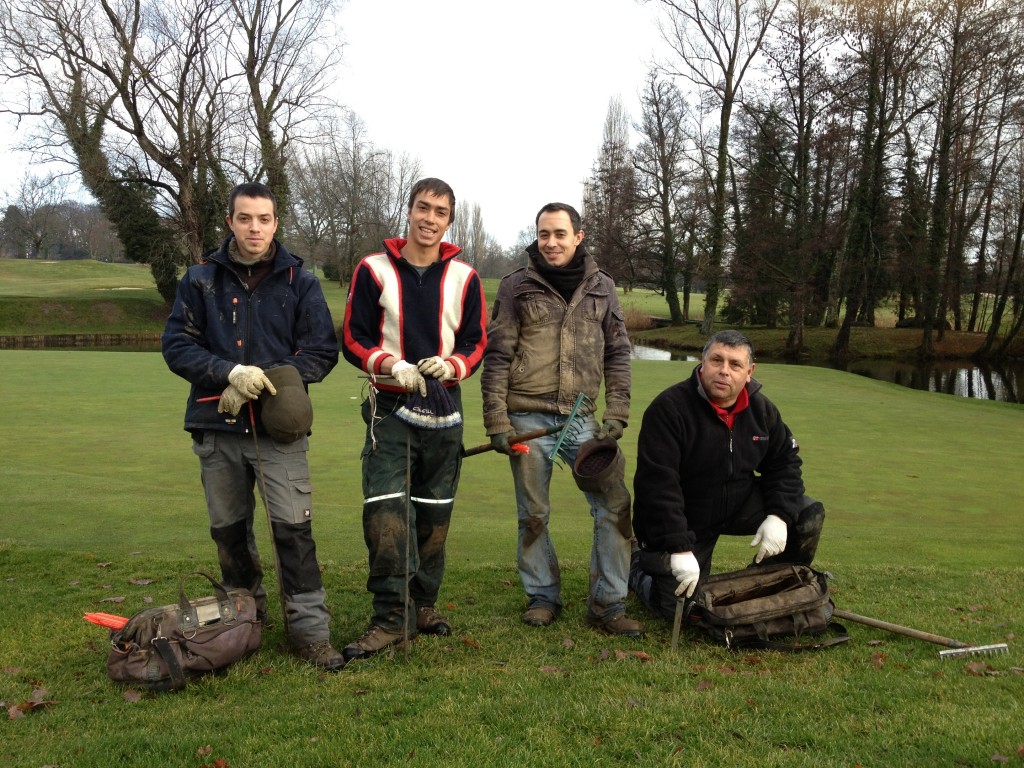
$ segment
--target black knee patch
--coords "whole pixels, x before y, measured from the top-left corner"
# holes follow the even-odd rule
[[[316,549],[311,530],[311,523],[286,524],[274,522],[272,527],[281,571],[279,575],[284,592],[289,595],[321,589],[322,579],[316,555]]]

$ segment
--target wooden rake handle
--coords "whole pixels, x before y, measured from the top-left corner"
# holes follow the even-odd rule
[[[522,443],[530,440],[559,432],[564,428],[565,424],[560,424],[549,427],[514,435],[509,440],[510,444]],[[467,449],[463,449],[462,456],[467,457],[476,455],[495,449],[491,442]]]

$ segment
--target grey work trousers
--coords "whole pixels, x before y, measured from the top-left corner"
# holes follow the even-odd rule
[[[292,443],[279,443],[267,435],[240,434],[208,430],[194,435],[193,450],[199,458],[212,536],[217,545],[223,580],[227,585],[252,589],[264,613],[266,609],[266,593],[260,582],[263,573],[253,531],[256,503],[254,489],[259,488],[269,511],[281,573],[289,641],[298,646],[329,639],[329,613],[312,535],[312,488],[307,457],[308,439],[304,437]]]

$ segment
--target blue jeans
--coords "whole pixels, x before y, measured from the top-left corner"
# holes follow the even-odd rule
[[[548,458],[557,440],[557,433],[529,441],[530,452],[510,457],[517,504],[518,526],[517,565],[530,607],[544,607],[558,614],[562,606],[559,563],[549,532],[550,505],[549,490],[554,462]],[[609,493],[585,493],[594,523],[593,543],[591,553],[588,617],[599,622],[609,621],[624,614],[630,554],[630,498],[624,483]],[[565,417],[557,414],[530,412],[509,412],[509,418],[515,432],[522,433],[550,427],[565,422]],[[577,434],[568,436],[563,443],[563,458],[571,466],[581,445],[593,436],[599,426],[592,415],[582,420],[582,428]]]

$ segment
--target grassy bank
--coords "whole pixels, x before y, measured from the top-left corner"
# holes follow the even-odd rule
[[[280,653],[281,623],[266,633],[261,651],[223,676],[200,681],[183,694],[134,698],[106,681],[104,631],[80,620],[83,611],[129,612],[175,599],[177,575],[197,567],[216,571],[197,466],[180,423],[188,385],[170,374],[157,354],[0,351],[0,438],[5,447],[0,492],[4,507],[0,552],[0,698],[8,709],[37,698],[51,702],[1,726],[0,766],[214,765],[240,766],[489,765],[988,766],[998,756],[1020,765],[1022,669],[1017,639],[1024,628],[1018,450],[1024,415],[1018,406],[913,391],[837,371],[765,365],[757,373],[801,442],[808,490],[825,503],[828,517],[817,564],[832,573],[836,603],[848,610],[970,641],[1010,643],[1011,655],[983,659],[981,666],[938,660],[937,646],[853,625],[851,643],[817,654],[731,653],[691,637],[675,655],[668,651],[670,627],[628,606],[649,625],[645,641],[612,640],[584,625],[591,530],[589,515],[566,470],[553,481],[553,534],[562,561],[566,612],[550,629],[534,630],[519,623],[524,600],[515,569],[515,511],[507,460],[490,452],[464,461],[441,601],[456,628],[453,638],[419,638],[410,653],[353,664],[339,675],[321,675]],[[316,506],[314,528],[339,645],[361,632],[369,615],[358,459],[362,443],[359,378],[344,364],[312,392],[316,412],[311,457]],[[633,422],[622,444],[632,470],[639,416],[657,392],[690,372],[688,363],[635,361]],[[477,379],[465,385],[467,446],[483,442]],[[716,570],[743,566],[750,556],[746,538],[725,540],[716,557]],[[259,542],[269,563],[264,524],[258,525]]]
[[[147,265],[113,264],[90,261],[50,262],[0,259],[0,336],[79,334],[160,334],[169,310],[155,289]],[[620,294],[634,342],[662,348],[693,352],[701,350],[705,340],[696,324],[665,328],[648,328],[650,318],[668,315],[663,295],[640,289]],[[888,321],[883,328],[853,328],[850,348],[854,357],[885,359],[912,359],[921,340],[921,330],[894,328]],[[950,331],[936,345],[939,358],[968,360],[982,344],[984,336]],[[745,328],[762,359],[782,359],[788,329]],[[807,359],[825,361],[838,331],[831,328],[806,328]],[[336,322],[340,325],[344,310],[345,292],[337,283],[324,280],[323,289]],[[484,288],[488,304],[492,303],[500,281],[486,278]],[[703,314],[703,295],[693,295],[690,316],[697,319]],[[1013,357],[1024,358],[1024,339],[1012,351]]]

